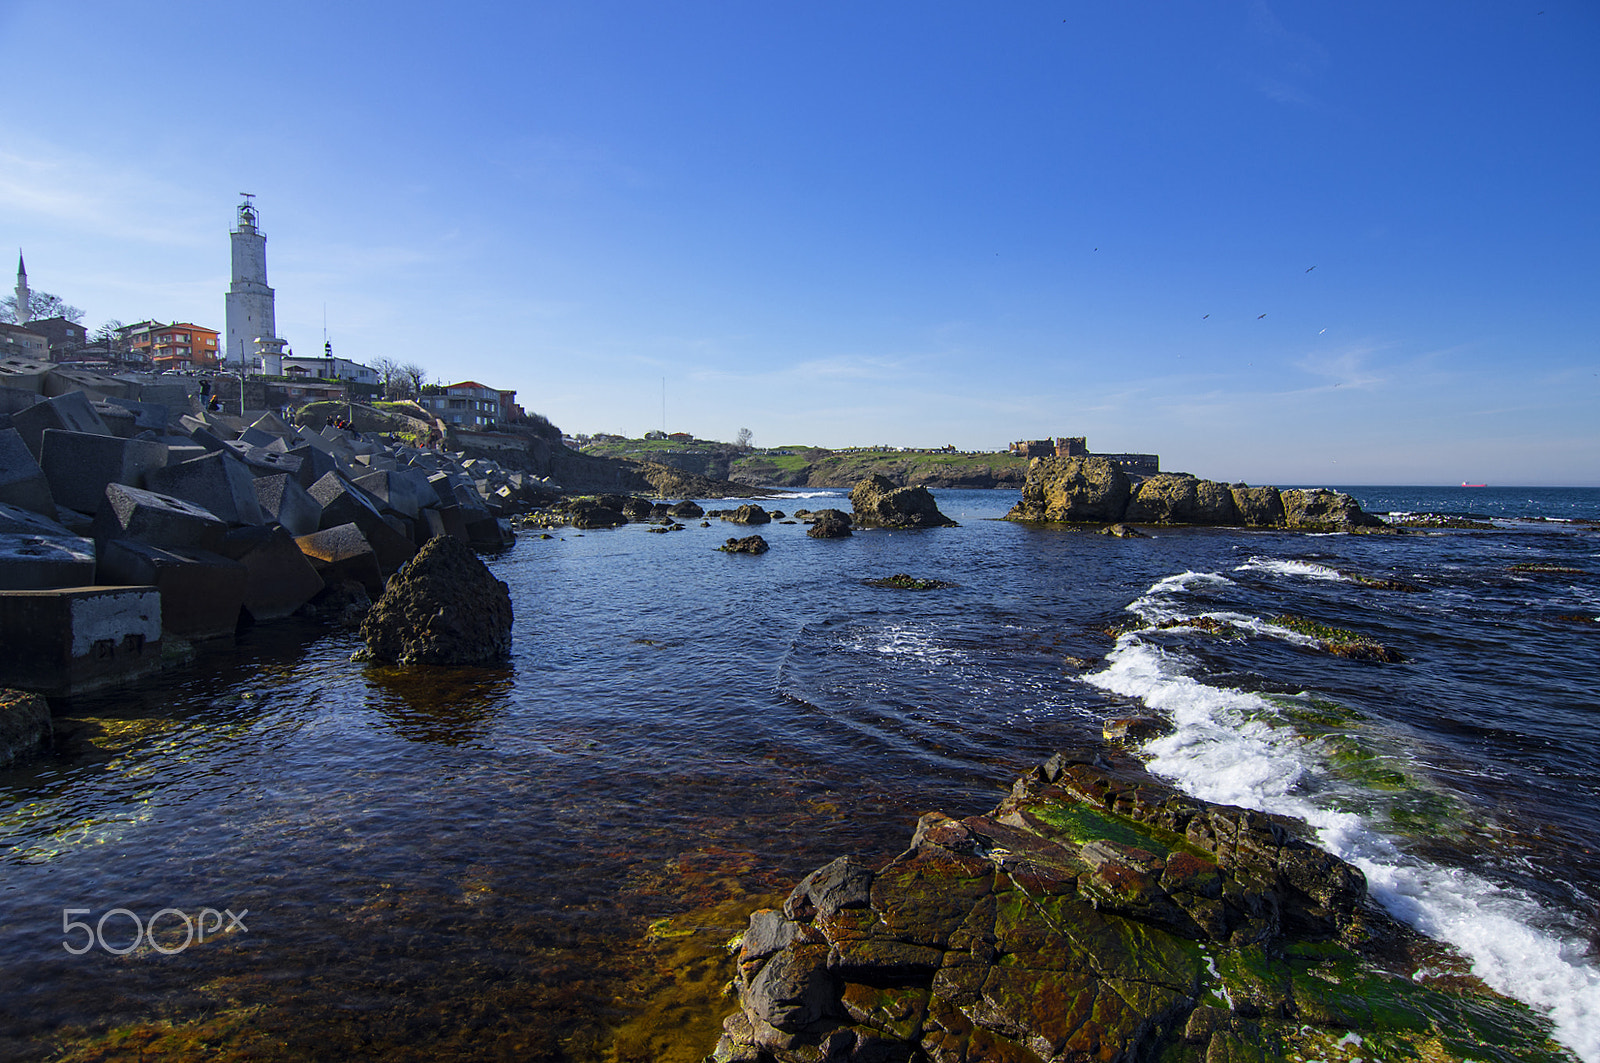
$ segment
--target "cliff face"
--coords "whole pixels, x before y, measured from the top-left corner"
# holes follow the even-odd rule
[[[1205,525],[1289,528],[1299,530],[1335,531],[1386,526],[1382,520],[1364,512],[1350,495],[1323,489],[1301,490],[1224,484],[1178,473],[1160,473],[1135,482],[1109,459],[1048,457],[1031,460],[1019,502],[1006,516],[1018,521]]]

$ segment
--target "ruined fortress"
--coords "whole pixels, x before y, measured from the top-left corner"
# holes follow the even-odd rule
[[[1087,448],[1086,437],[1059,437],[1052,439],[1018,441],[1010,444],[1009,451],[1015,455],[1028,458],[1053,456],[1068,457],[1084,457],[1093,456],[1106,458],[1117,464],[1128,474],[1138,476],[1149,476],[1159,472],[1159,456],[1154,454],[1133,453],[1093,454]]]

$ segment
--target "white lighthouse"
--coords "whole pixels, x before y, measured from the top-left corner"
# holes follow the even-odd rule
[[[243,200],[237,209],[237,226],[231,233],[232,280],[225,301],[225,357],[228,364],[235,365],[242,371],[255,364],[259,356],[281,354],[285,342],[276,336],[274,290],[266,284],[265,237],[258,229],[258,218],[252,194],[242,193]]]

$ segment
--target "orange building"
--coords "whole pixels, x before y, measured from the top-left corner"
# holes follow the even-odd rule
[[[219,332],[190,323],[161,324],[152,320],[122,328],[120,332],[129,349],[146,354],[157,369],[216,368],[219,362]]]

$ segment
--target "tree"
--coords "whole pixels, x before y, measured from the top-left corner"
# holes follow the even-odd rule
[[[109,346],[115,343],[120,339],[119,332],[125,325],[118,319],[110,319],[103,324],[93,332],[91,338],[94,343]]]
[[[409,397],[420,397],[424,385],[427,381],[427,374],[424,368],[413,362],[403,363],[398,367],[400,374],[409,390]]]
[[[745,427],[739,429],[735,441],[735,446],[742,450],[750,450],[753,445],[753,434],[750,428]]]
[[[59,296],[41,291],[29,291],[29,320],[41,320],[54,317],[60,317],[75,323],[81,323],[84,314],[83,310],[65,303]],[[0,299],[0,322],[17,324],[16,296],[12,295]]]
[[[381,357],[373,361],[372,366],[380,378],[385,398],[392,399],[399,397],[406,383],[406,374],[399,362],[387,357]]]

